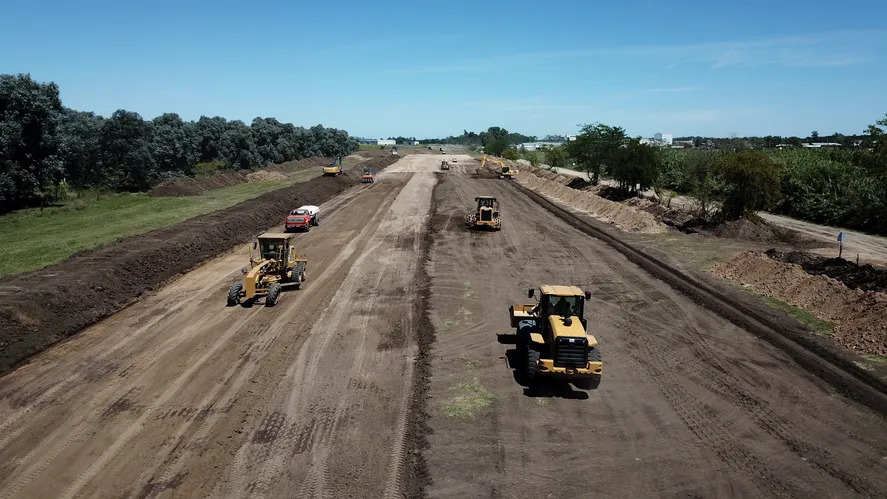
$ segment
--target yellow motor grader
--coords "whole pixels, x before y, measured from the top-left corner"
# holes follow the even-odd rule
[[[298,256],[292,244],[295,234],[283,233],[266,233],[259,236],[249,247],[250,261],[249,267],[243,269],[244,281],[234,283],[230,286],[227,299],[228,306],[234,306],[242,301],[251,302],[263,296],[265,306],[273,306],[277,303],[280,293],[284,286],[299,289],[305,280],[307,267],[307,259]]]
[[[499,203],[496,197],[489,196],[480,196],[475,198],[476,206],[475,212],[467,216],[466,221],[466,226],[470,229],[482,229],[501,230],[502,225],[499,208]]]
[[[521,364],[517,368],[527,383],[531,385],[542,377],[549,377],[565,380],[582,389],[596,389],[601,382],[602,362],[597,340],[587,331],[587,322],[584,316],[584,305],[591,295],[575,286],[553,285],[544,285],[539,288],[540,293],[539,302],[533,305],[518,305],[509,307],[511,326],[516,328],[518,353]],[[528,297],[533,299],[536,289],[528,289]]]

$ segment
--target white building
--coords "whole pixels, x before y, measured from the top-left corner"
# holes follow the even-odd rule
[[[392,146],[396,145],[396,141],[392,140],[378,139],[377,144],[377,145],[388,146]]]
[[[671,134],[656,133],[654,136],[654,140],[665,145],[669,145],[669,146],[673,144],[673,135]]]

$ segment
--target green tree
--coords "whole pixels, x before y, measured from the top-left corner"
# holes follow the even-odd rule
[[[505,138],[499,137],[487,142],[484,147],[485,152],[494,156],[502,156],[504,152],[508,149],[508,144]]]
[[[506,159],[514,161],[520,158],[520,152],[515,148],[511,147],[504,150],[501,156]]]
[[[102,159],[103,173],[113,187],[129,191],[147,190],[160,179],[154,160],[150,152],[151,128],[138,113],[119,109],[110,118],[105,121],[102,130]]]
[[[151,121],[151,133],[150,150],[158,171],[163,174],[170,173],[178,175],[193,175],[198,156],[197,145],[190,125],[185,123],[176,113],[165,113]]]
[[[659,149],[641,143],[635,139],[631,139],[628,144],[620,148],[608,167],[608,171],[619,184],[621,189],[628,192],[634,192],[639,186],[641,190],[645,190],[654,184],[658,179],[662,165],[662,157]]]
[[[56,130],[62,108],[58,86],[53,83],[45,84],[36,82],[27,74],[14,75],[0,75],[0,212],[43,197],[46,190],[63,178],[63,165],[57,155]]]
[[[59,155],[63,159],[66,181],[74,187],[80,189],[101,185],[105,181],[101,162],[102,152],[102,131],[105,121],[102,117],[90,112],[82,112],[65,108],[59,119],[58,133]]]
[[[569,160],[569,156],[564,145],[546,149],[546,163],[553,168],[565,168],[567,165]]]
[[[743,151],[738,153],[726,155],[715,166],[715,173],[720,177],[724,184],[724,199],[721,209],[721,216],[727,220],[735,220],[752,214],[756,211],[772,206],[778,201],[780,194],[780,166],[765,154],[757,151]]]
[[[598,184],[602,169],[615,161],[627,137],[623,128],[599,123],[595,123],[590,125],[586,124],[582,128],[576,140],[567,143],[568,152],[577,162],[582,169],[588,173],[593,184]]]
[[[539,154],[535,151],[524,151],[523,154],[524,158],[529,161],[532,166],[535,167],[539,164]]]

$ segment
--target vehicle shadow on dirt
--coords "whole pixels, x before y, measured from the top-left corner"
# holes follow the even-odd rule
[[[515,382],[524,388],[523,395],[532,398],[560,398],[578,400],[585,400],[589,398],[589,394],[585,391],[575,389],[572,385],[566,382],[546,379],[543,379],[530,384],[525,380],[522,371],[520,367],[521,361],[517,348],[510,348],[505,351],[508,366],[512,371],[513,377]],[[497,334],[497,339],[500,344],[507,345],[517,345],[517,335],[511,334]]]

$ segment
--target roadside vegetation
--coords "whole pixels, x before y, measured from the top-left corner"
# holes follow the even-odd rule
[[[60,262],[80,251],[95,248],[122,238],[177,224],[193,217],[223,209],[273,190],[289,186],[297,182],[307,180],[307,176],[295,174],[284,180],[239,184],[234,186],[211,190],[197,196],[159,197],[141,193],[115,193],[91,191],[52,207],[22,209],[0,217],[0,276],[29,272]]]
[[[0,76],[0,213],[32,206],[46,206],[69,199],[73,192],[101,189],[117,192],[142,192],[171,177],[188,177],[221,169],[244,170],[260,168],[266,165],[315,156],[344,156],[358,149],[357,141],[344,131],[317,125],[307,129],[270,118],[256,118],[248,125],[242,121],[203,116],[199,120],[187,122],[174,113],[167,113],[148,121],[133,111],[119,110],[107,117],[63,107],[57,84],[36,82],[28,75],[4,75]]]
[[[625,197],[652,188],[658,193],[683,194],[695,199],[699,216],[715,223],[754,217],[757,211],[765,210],[812,222],[857,229],[887,235],[887,117],[868,127],[864,135],[850,137],[837,134],[821,139],[814,131],[810,140],[839,140],[850,147],[817,149],[775,148],[801,142],[777,137],[707,140],[696,138],[699,148],[683,149],[663,148],[641,143],[639,139],[628,137],[622,127],[598,123],[583,126],[577,138],[560,146],[544,148],[538,152],[505,148],[501,154],[508,159],[526,159],[532,164],[545,164],[550,167],[571,168],[587,173],[589,182],[596,185],[603,178],[614,179]]]

